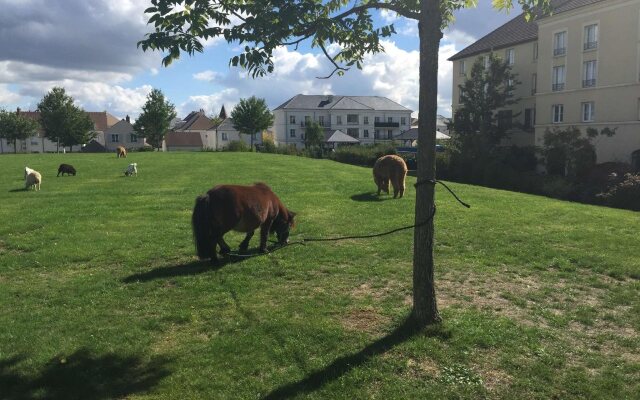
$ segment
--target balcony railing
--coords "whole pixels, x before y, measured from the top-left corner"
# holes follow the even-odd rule
[[[559,91],[564,90],[565,84],[563,83],[557,83],[552,85],[552,91]]]
[[[584,50],[588,50],[595,49],[598,47],[598,42],[596,41],[592,41],[584,43]]]
[[[596,86],[596,79],[587,79],[582,81],[582,86],[585,88],[589,87],[593,87]]]
[[[383,127],[381,128],[390,127],[398,127],[400,126],[399,122],[374,122],[374,127]]]
[[[532,88],[531,90],[531,94],[532,96],[536,94],[537,92],[536,88]]]
[[[561,56],[566,54],[566,48],[564,47],[560,48],[555,48],[553,52],[553,55],[556,56]]]

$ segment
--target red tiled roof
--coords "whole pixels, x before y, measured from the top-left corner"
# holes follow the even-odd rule
[[[100,112],[85,112],[87,114],[94,124],[95,130],[104,132],[110,127],[114,125],[120,121],[118,118],[112,115],[105,111]],[[34,120],[39,121],[40,119],[40,111],[20,111],[20,115],[22,115]]]

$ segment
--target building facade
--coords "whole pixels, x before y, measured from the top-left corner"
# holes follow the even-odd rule
[[[121,120],[107,129],[104,133],[104,146],[107,151],[115,151],[117,147],[121,146],[127,149],[138,149],[145,146],[145,139],[138,135],[130,121],[130,118],[127,114],[126,118]]]
[[[594,142],[599,162],[615,161],[640,164],[640,0],[558,0],[551,2],[555,13],[540,18],[534,23],[527,23],[521,14],[449,59],[453,62],[453,111],[458,107],[460,98],[459,87],[468,76],[471,66],[477,59],[486,57],[492,52],[508,61],[521,82],[514,95],[521,100],[502,113],[517,115],[514,119],[522,129],[512,129],[512,142],[519,145],[533,145],[542,146],[545,133],[549,130],[576,127],[585,133],[588,128],[602,129],[606,128],[617,129],[613,137],[598,137]]]
[[[306,127],[315,121],[324,128],[327,133],[339,130],[356,139],[362,144],[373,144],[378,142],[391,140],[410,128],[412,110],[405,107],[384,97],[372,96],[302,95],[298,94],[274,110],[274,124],[275,142],[281,145],[294,145],[299,148],[304,147],[304,136]]]

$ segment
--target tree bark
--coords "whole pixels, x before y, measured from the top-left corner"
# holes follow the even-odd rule
[[[419,27],[420,52],[419,85],[419,124],[417,160],[418,164],[417,177],[418,183],[416,190],[415,223],[420,224],[428,220],[427,224],[414,228],[413,291],[413,316],[416,323],[422,327],[441,321],[435,296],[433,251],[434,223],[432,216],[434,212],[434,184],[427,183],[435,179],[435,160],[437,97],[438,59],[439,43],[442,36],[441,27],[441,14],[439,8],[440,0],[422,0]]]

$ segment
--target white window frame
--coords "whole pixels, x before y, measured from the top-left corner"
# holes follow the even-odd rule
[[[291,138],[295,138],[296,136],[296,130],[293,128],[291,128],[289,132],[289,137]]]
[[[119,143],[119,134],[111,134],[111,143]]]
[[[537,93],[537,73],[533,73],[531,77],[531,94],[534,95]]]
[[[465,60],[460,60],[459,65],[459,75],[462,76],[466,75],[466,65]]]
[[[583,82],[582,87],[592,87],[596,86],[597,82],[597,60],[590,60],[583,63]]]
[[[505,53],[505,58],[508,65],[514,65],[515,63],[515,49],[513,48],[509,48],[511,49],[507,49]]]
[[[406,125],[406,117],[401,117],[401,121],[400,124],[402,125]]]
[[[369,117],[367,116],[363,116],[363,124],[368,125],[369,123]]]
[[[138,135],[134,133],[131,133],[130,136],[130,142],[133,143],[137,143],[138,141]]]
[[[325,126],[324,117],[325,116],[318,116],[318,124],[323,127]]]
[[[342,116],[340,115],[336,115],[336,124],[338,125],[342,125]]]
[[[566,83],[566,65],[560,65],[552,67],[552,91],[559,91],[564,90]]]
[[[593,122],[595,117],[595,102],[591,101],[589,102],[585,102],[581,103],[581,114],[582,122]]]
[[[564,121],[564,105],[562,104],[553,104],[552,107],[552,123],[556,124],[565,122]]]
[[[296,116],[294,115],[290,115],[289,118],[289,123],[291,124],[295,124],[296,122]]]
[[[598,40],[599,30],[598,23],[594,23],[584,26],[583,35],[583,50],[586,51],[594,50],[598,48]]]
[[[354,125],[360,124],[359,123],[359,115],[357,114],[347,114],[347,124]]]
[[[566,30],[562,30],[564,31],[555,32],[553,38],[553,57],[557,57],[566,55],[567,49],[567,36],[568,34]],[[562,38],[562,40],[558,39]]]
[[[226,132],[221,132],[221,140],[224,141],[228,141],[228,136]]]
[[[363,138],[369,138],[369,131],[368,129],[364,129],[363,132]]]
[[[533,61],[537,61],[538,59],[538,51],[539,49],[538,42],[534,42],[533,49]]]

